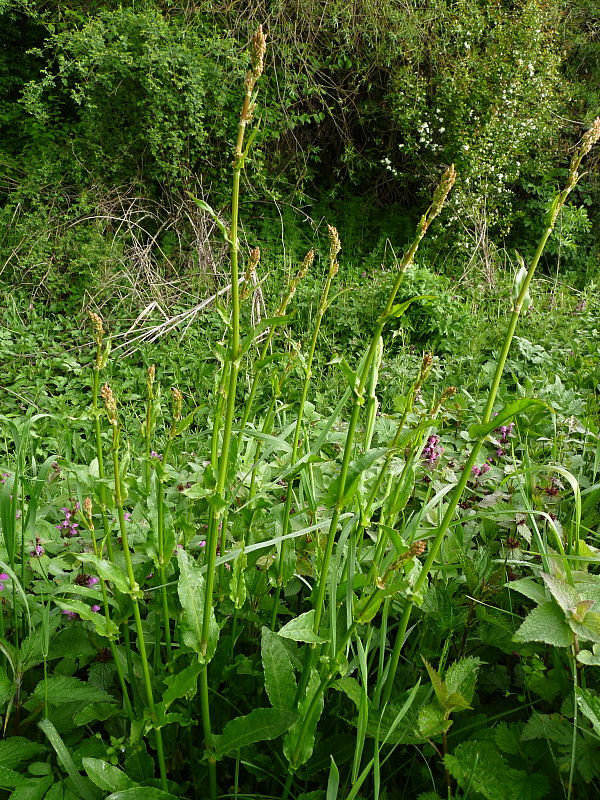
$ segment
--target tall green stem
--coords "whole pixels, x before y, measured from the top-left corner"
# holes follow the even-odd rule
[[[499,356],[483,416],[483,424],[490,422],[507,358],[523,307],[530,304],[529,287],[547,242],[554,228],[556,220],[570,193],[579,179],[579,167],[583,158],[600,137],[600,118],[597,118],[593,126],[584,136],[581,143],[572,160],[566,184],[562,191],[556,194],[546,217],[544,230],[528,269],[522,267],[517,275],[515,297],[513,308],[501,351]],[[453,519],[456,508],[461,498],[482,445],[485,437],[481,437],[475,441],[458,483],[449,501],[441,523],[429,548],[427,557],[413,588],[412,597],[407,599],[398,628],[383,696],[384,703],[390,699],[400,654],[414,603],[413,597],[418,597],[423,588],[439,552],[446,533]]]

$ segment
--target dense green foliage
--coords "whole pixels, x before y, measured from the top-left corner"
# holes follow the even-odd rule
[[[312,236],[305,219],[325,217],[339,221],[346,246],[365,255],[389,236],[397,247],[408,238],[415,207],[421,207],[433,182],[448,163],[456,163],[459,179],[441,229],[426,246],[431,259],[443,252],[447,271],[473,265],[489,279],[503,265],[505,248],[535,240],[545,206],[563,175],[555,169],[582,130],[567,119],[588,122],[598,111],[598,25],[591,6],[582,0],[564,7],[558,2],[413,2],[272,2],[247,4],[243,12],[235,5],[200,2],[182,7],[156,2],[114,5],[4,0],[0,6],[2,49],[0,68],[0,151],[5,173],[0,201],[3,236],[0,246],[1,279],[57,295],[63,283],[131,303],[176,296],[176,279],[194,279],[201,293],[222,265],[212,254],[210,220],[190,202],[189,191],[222,208],[228,195],[227,169],[236,117],[235,86],[243,70],[239,53],[256,21],[265,24],[270,42],[259,130],[253,149],[246,235],[251,244],[258,236],[274,257],[282,212],[289,238]],[[576,200],[563,215],[559,232],[547,256],[550,271],[557,260],[579,286],[597,277],[594,254],[599,247],[589,219],[597,205],[597,180],[593,162],[591,175],[578,185]],[[379,209],[368,235],[348,236],[341,221],[354,217],[360,200]],[[264,200],[278,201],[277,213]]]
[[[241,800],[525,800],[596,798],[600,787],[600,528],[600,311],[592,259],[594,183],[585,176],[600,138],[599,116],[577,144],[560,113],[587,115],[598,88],[580,81],[595,55],[591,10],[582,3],[567,16],[553,3],[492,4],[288,3],[183,7],[145,3],[83,7],[5,0],[2,116],[6,160],[2,281],[13,283],[0,317],[0,794],[3,800],[164,800],[231,797]],[[276,43],[267,61],[262,28],[252,35],[248,62],[240,47],[261,16]],[[336,227],[298,223],[299,206],[317,218],[340,215],[343,247]],[[567,258],[574,289],[559,273]],[[189,292],[210,296],[192,308]],[[519,238],[519,253],[500,249]]]

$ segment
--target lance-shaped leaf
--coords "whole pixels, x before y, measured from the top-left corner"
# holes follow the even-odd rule
[[[299,705],[299,717],[290,729],[284,741],[284,754],[294,769],[306,763],[310,758],[313,752],[315,739],[316,728],[324,706],[324,697],[320,680],[317,671],[312,669],[306,693]]]
[[[279,636],[264,626],[262,630],[261,651],[265,685],[266,692],[273,707],[289,709],[293,708],[296,690],[296,682],[293,668],[286,647]]]
[[[225,727],[222,735],[214,737],[215,753],[217,758],[236,752],[242,748],[256,742],[275,739],[289,729],[298,719],[297,715],[289,710],[277,708],[259,708],[242,717],[237,718],[229,722]]]
[[[313,609],[293,619],[279,630],[278,635],[296,641],[311,643],[324,643],[328,640],[314,633],[314,626],[315,610]]]
[[[344,484],[342,489],[340,485],[342,479],[338,476],[330,485],[326,496],[323,501],[323,504],[328,507],[333,507],[339,501],[340,507],[344,507],[350,502],[358,487],[360,478],[363,473],[372,466],[374,462],[388,452],[388,448],[373,448],[357,458],[350,464]]]
[[[103,559],[91,553],[81,553],[76,555],[77,559],[84,563],[92,565],[100,577],[113,584],[114,587],[124,594],[128,594],[130,588],[128,579],[124,572],[115,564],[105,559]]]
[[[205,582],[200,568],[184,549],[178,549],[177,554],[180,573],[178,583],[178,594],[182,609],[182,615],[180,625],[184,643],[198,654],[199,660],[203,663],[208,664],[214,654],[219,636],[219,628],[216,621],[213,609],[209,610],[209,623],[208,646],[205,653],[203,652],[202,633],[202,624],[204,612],[205,596]]]
[[[495,429],[532,406],[543,406],[549,409],[549,406],[541,401],[530,398],[520,398],[513,401],[502,408],[493,419],[486,423],[475,423],[470,426],[468,430],[469,437],[472,439],[483,439]]]

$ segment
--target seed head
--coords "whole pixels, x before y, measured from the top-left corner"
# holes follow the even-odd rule
[[[156,372],[156,368],[154,364],[153,364],[148,367],[147,374],[147,386],[150,393],[155,381]]]
[[[424,540],[420,540],[413,543],[410,548],[410,553],[412,557],[420,557],[426,551],[427,545]]]
[[[101,389],[101,396],[104,402],[110,424],[116,427],[117,423],[117,405],[112,390],[106,382]]]
[[[101,317],[94,312],[88,310],[88,315],[92,323],[94,330],[94,338],[97,345],[101,346],[104,334],[103,322]]]
[[[443,174],[438,185],[435,190],[430,208],[427,214],[427,224],[428,226],[441,211],[454,184],[456,179],[456,171],[454,165],[450,165]]]
[[[85,497],[83,503],[83,514],[88,526],[89,530],[94,530],[94,526],[92,518],[92,501],[90,497]]]
[[[251,56],[251,65],[252,75],[255,82],[261,75],[264,68],[264,59],[266,52],[266,37],[260,24],[252,39]]]
[[[175,421],[179,421],[181,419],[183,402],[183,398],[182,394],[179,389],[173,386],[172,390],[173,413],[173,417]]]

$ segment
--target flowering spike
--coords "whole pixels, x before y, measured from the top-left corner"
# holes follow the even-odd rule
[[[117,407],[113,392],[109,385],[106,382],[101,389],[101,396],[104,402],[110,424],[116,427],[117,423]]]

